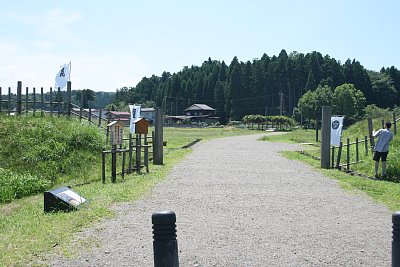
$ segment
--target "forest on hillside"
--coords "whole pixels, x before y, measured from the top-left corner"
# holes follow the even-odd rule
[[[289,55],[283,49],[278,56],[269,57],[266,53],[259,59],[243,62],[235,56],[228,66],[224,61],[213,60],[210,58],[199,66],[184,67],[180,72],[171,74],[165,70],[161,76],[144,77],[135,87],[125,87],[117,90],[115,97],[114,104],[118,105],[130,103],[151,103],[157,106],[164,107],[167,115],[181,115],[187,107],[195,103],[204,103],[216,109],[216,116],[220,117],[222,123],[231,120],[240,120],[243,116],[251,114],[272,115],[284,115],[291,116],[302,95],[308,91],[314,90],[319,86],[327,86],[333,89],[343,84],[353,84],[355,88],[363,93],[366,99],[366,104],[375,104],[379,107],[386,108],[395,106],[400,101],[400,71],[394,67],[384,67],[378,72],[365,69],[358,60],[347,60],[344,64],[328,55],[324,56],[320,53],[315,51],[305,54],[292,51]]]

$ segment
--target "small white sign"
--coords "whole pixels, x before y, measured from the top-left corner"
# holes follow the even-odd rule
[[[68,203],[76,207],[86,201],[86,199],[80,196],[73,191],[71,190],[67,190],[57,194],[58,197]]]

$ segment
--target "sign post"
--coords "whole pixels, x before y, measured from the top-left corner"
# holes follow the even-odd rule
[[[321,168],[325,168],[326,169],[330,168],[330,150],[331,128],[331,107],[329,106],[323,106],[322,109],[322,115],[321,136]]]

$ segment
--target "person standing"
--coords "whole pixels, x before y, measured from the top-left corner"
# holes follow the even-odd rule
[[[382,163],[382,177],[386,177],[386,161],[389,149],[389,144],[390,142],[393,138],[393,134],[390,130],[391,124],[390,122],[386,122],[384,126],[384,129],[381,129],[377,131],[373,131],[373,137],[378,139],[375,145],[374,151],[375,149],[375,151],[373,159],[375,162],[375,178],[379,178],[378,172],[379,166],[379,162],[381,159]]]

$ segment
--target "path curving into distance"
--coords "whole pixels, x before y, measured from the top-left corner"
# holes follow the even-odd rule
[[[132,203],[116,206],[117,216],[111,220],[105,221],[80,234],[79,238],[97,240],[99,246],[81,254],[77,259],[55,259],[50,264],[54,266],[153,266],[151,215],[154,211],[173,210],[177,217],[177,229],[180,266],[375,266],[390,266],[391,254],[391,214],[388,209],[362,194],[347,192],[341,189],[338,183],[318,173],[305,164],[282,157],[278,151],[301,149],[296,145],[256,141],[262,135],[253,135],[217,139],[196,144],[188,157],[173,168],[167,179],[156,186],[150,195]]]

